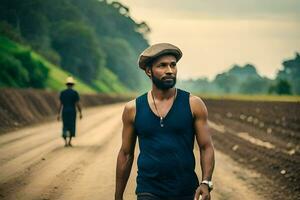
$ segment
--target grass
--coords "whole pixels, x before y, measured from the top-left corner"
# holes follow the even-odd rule
[[[109,69],[105,68],[102,70],[100,79],[95,81],[93,87],[85,83],[77,77],[57,66],[53,64],[48,61],[42,56],[35,52],[29,47],[22,45],[10,40],[6,37],[0,36],[0,51],[6,52],[10,54],[15,54],[19,52],[29,51],[32,59],[37,62],[42,62],[49,70],[49,76],[46,82],[46,90],[50,90],[59,91],[66,88],[65,83],[66,78],[71,75],[73,76],[76,82],[75,89],[80,92],[88,94],[89,93],[95,93],[99,92],[110,93],[122,93],[127,92],[127,90],[118,79],[116,75],[112,73]]]
[[[128,89],[123,86],[116,75],[107,68],[101,68],[101,71],[98,73],[101,74],[101,75],[98,80],[94,82],[96,87],[99,88],[103,88],[104,91],[108,93],[112,93],[111,91],[113,91],[113,93],[125,93],[128,92]]]
[[[32,59],[36,62],[40,61],[41,62],[49,69],[49,75],[48,79],[46,83],[46,88],[44,89],[58,91],[63,89],[66,88],[65,83],[64,83],[67,77],[72,74],[65,71],[59,67],[51,63],[44,58],[40,55],[31,50],[31,48],[26,46],[20,45],[10,40],[5,37],[0,36],[0,51],[4,51],[11,54],[15,54],[20,52],[29,51]],[[76,90],[77,90],[82,93],[96,93],[97,91],[88,85],[86,84],[77,77],[74,77],[76,81]]]
[[[76,90],[82,93],[97,93],[97,91],[90,86],[86,84],[77,77],[68,72],[63,70],[60,68],[49,62],[45,59],[39,55],[33,52],[32,55],[33,59],[38,60],[44,63],[45,65],[49,70],[49,77],[46,84],[47,86],[46,90],[47,89],[58,91],[63,89],[66,88],[65,83],[66,78],[71,75],[72,76],[73,76],[76,82],[75,87]]]

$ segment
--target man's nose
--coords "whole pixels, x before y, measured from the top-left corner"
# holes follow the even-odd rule
[[[169,65],[168,65],[166,70],[166,74],[173,74],[173,70],[171,66]]]

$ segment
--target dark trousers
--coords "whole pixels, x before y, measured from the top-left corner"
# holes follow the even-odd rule
[[[162,197],[149,193],[141,193],[137,194],[137,200],[192,200],[194,199],[194,195],[190,196],[178,197]]]

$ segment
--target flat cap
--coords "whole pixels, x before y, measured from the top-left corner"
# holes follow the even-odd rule
[[[140,55],[138,60],[138,64],[141,69],[145,70],[146,66],[149,62],[150,61],[162,55],[166,54],[170,54],[175,56],[178,62],[181,59],[182,55],[182,54],[181,50],[177,47],[171,44],[167,43],[157,43],[159,44],[155,44],[145,49]]]

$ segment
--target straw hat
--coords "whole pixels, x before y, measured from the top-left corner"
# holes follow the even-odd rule
[[[182,54],[181,50],[177,47],[171,44],[167,43],[157,43],[159,44],[155,44],[147,48],[143,51],[139,57],[138,62],[139,67],[144,70],[149,62],[149,61],[153,60],[153,59],[165,54],[170,54],[175,56],[178,62],[181,59],[182,55]]]
[[[68,76],[70,77],[67,77],[66,82],[66,84],[75,84],[75,82],[72,76]]]

